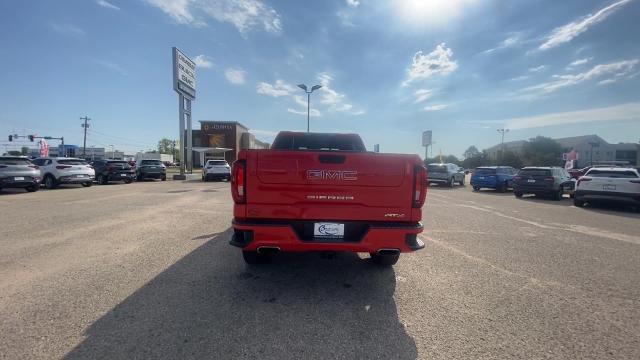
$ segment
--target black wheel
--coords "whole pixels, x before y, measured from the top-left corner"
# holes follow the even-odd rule
[[[242,251],[243,258],[246,263],[251,265],[256,264],[263,264],[268,262],[270,258],[266,255],[262,254],[260,254],[256,251]]]
[[[57,182],[55,178],[51,175],[47,175],[45,178],[45,187],[48,189],[53,189],[57,187]]]
[[[465,178],[464,176],[460,179],[462,180],[458,183],[462,186],[465,186]]]
[[[94,184],[90,181],[88,182],[86,182],[82,183],[82,186],[85,187],[90,187]]]
[[[583,207],[584,205],[584,201],[574,198],[573,201],[574,206],[579,207]]]
[[[131,179],[125,179],[124,182],[125,184],[129,184],[132,183],[133,180]]]
[[[563,191],[562,187],[556,192],[552,193],[552,199],[556,201],[558,201],[562,200],[563,195]]]
[[[449,179],[448,186],[451,188],[455,187],[454,186],[454,178],[450,178],[452,179]]]
[[[382,255],[375,253],[370,253],[371,259],[374,264],[381,266],[392,266],[396,264],[399,259],[400,255],[401,254],[386,255],[388,254]]]
[[[140,182],[141,180],[142,182],[144,178],[140,175],[137,175],[136,178],[136,180]]]
[[[31,192],[35,192],[39,190],[39,185],[32,185],[27,187],[26,186],[26,191]]]
[[[473,186],[473,191],[479,191],[480,189],[481,188],[477,186]]]
[[[166,181],[166,175],[161,177],[161,181]]]
[[[523,197],[523,193],[519,191],[514,191],[514,196],[517,198],[521,198]]]
[[[106,185],[108,184],[108,180],[107,177],[102,174],[100,174],[99,176],[98,174],[97,180],[98,184],[102,185]]]

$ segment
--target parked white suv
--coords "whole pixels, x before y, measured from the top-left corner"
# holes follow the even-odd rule
[[[574,205],[580,207],[587,203],[601,201],[612,201],[630,204],[631,205],[640,206],[640,175],[637,170],[633,168],[611,167],[599,167],[588,170],[585,175],[578,179],[574,196]]]
[[[231,176],[231,172],[230,167],[226,160],[208,160],[205,165],[202,169],[202,181],[208,181],[213,179],[224,180],[230,181]]]
[[[57,187],[61,184],[81,184],[85,187],[91,186],[95,178],[95,170],[83,160],[75,158],[39,158],[31,161],[40,167],[40,172],[42,177],[42,181],[47,189],[52,189]]]

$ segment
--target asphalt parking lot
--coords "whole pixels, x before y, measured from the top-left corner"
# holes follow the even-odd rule
[[[472,192],[469,187],[429,188],[424,216],[426,249],[402,256],[395,268],[381,269],[351,253],[328,258],[315,254],[282,254],[267,266],[247,267],[238,250],[228,245],[232,205],[227,183],[174,182],[169,181],[68,188],[24,194],[21,190],[0,193],[0,358],[7,359],[188,359],[312,359],[466,359],[470,358],[521,359],[640,359],[640,214],[613,208],[575,208],[568,197],[559,202],[535,198],[515,199],[511,193]]]

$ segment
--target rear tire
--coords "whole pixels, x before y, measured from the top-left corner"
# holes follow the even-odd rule
[[[583,207],[584,205],[584,201],[574,198],[573,201],[574,206],[577,207]]]
[[[246,263],[251,265],[268,263],[267,262],[269,261],[269,257],[263,254],[260,254],[256,251],[242,251],[242,255],[245,262]]]
[[[480,189],[481,188],[477,186],[473,186],[473,191],[479,191]]]
[[[454,186],[454,178],[451,178],[450,180],[449,178],[448,187],[453,188]]]
[[[132,183],[133,180],[131,179],[125,179],[124,182],[125,184],[129,184]]]
[[[83,185],[81,186],[86,187],[90,187],[94,184],[91,182],[85,182],[81,184]]]
[[[562,200],[563,195],[563,191],[562,186],[558,191],[553,193],[552,196],[552,197],[554,201],[558,201]]]
[[[57,186],[57,182],[55,178],[51,175],[47,175],[45,178],[45,187],[48,189],[55,189]]]
[[[108,180],[103,174],[99,174],[101,175],[98,175],[97,180],[98,184],[102,185],[106,185],[108,184]]]
[[[26,186],[26,191],[31,192],[35,192],[39,190],[39,185],[32,185],[27,187]]]
[[[514,196],[517,198],[521,198],[523,197],[523,193],[519,191],[514,191]]]
[[[166,181],[166,175],[161,177],[161,181]]]
[[[465,186],[465,178],[464,176],[460,179],[462,180],[458,183],[462,186]]]
[[[400,256],[400,254],[388,255],[382,255],[375,253],[370,253],[371,259],[373,263],[380,266],[387,267],[395,265],[398,261]]]
[[[498,192],[502,193],[506,192],[507,188],[507,187],[506,183],[502,183],[498,186],[497,190]]]

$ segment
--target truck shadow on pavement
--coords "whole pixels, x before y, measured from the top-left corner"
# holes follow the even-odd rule
[[[321,258],[318,254],[282,254],[269,265],[245,266],[239,250],[227,244],[230,234],[228,229],[197,248],[143,286],[91,325],[85,332],[86,339],[68,353],[64,359],[131,359],[142,358],[165,359],[295,359],[306,358],[331,359],[335,358],[358,359],[374,358],[395,359],[417,359],[416,344],[399,321],[394,296],[395,289],[395,270],[379,268],[353,254],[339,254],[332,259]]]

